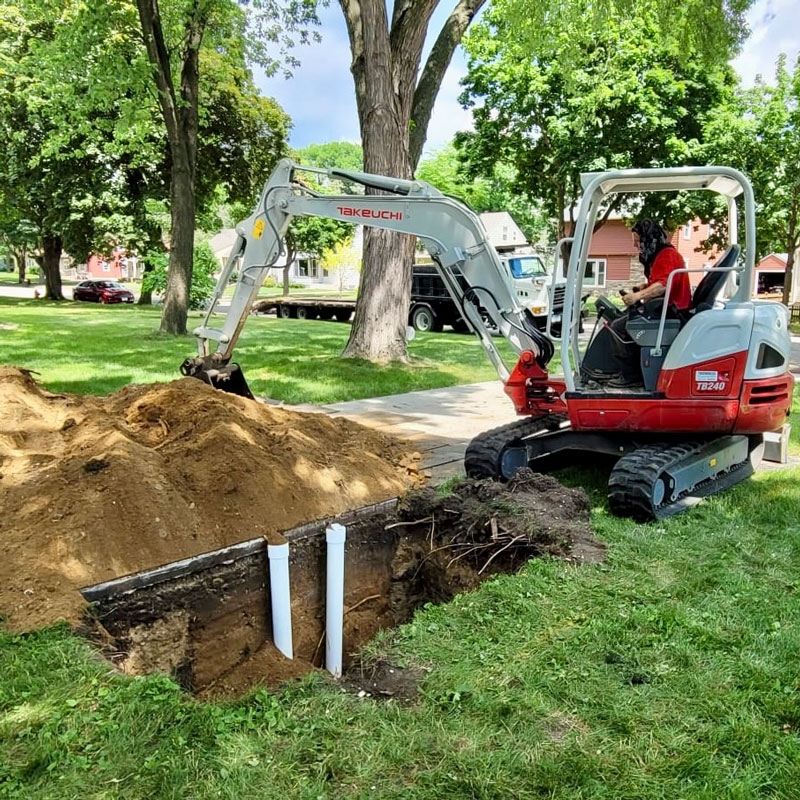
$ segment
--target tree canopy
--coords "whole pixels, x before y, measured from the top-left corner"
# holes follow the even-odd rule
[[[0,128],[9,133],[9,157],[0,166],[0,190],[4,203],[0,230],[7,238],[24,223],[37,229],[36,240],[42,249],[45,233],[81,261],[92,250],[105,251],[117,243],[141,252],[160,247],[175,160],[161,112],[135,6],[130,0],[50,3],[39,0],[21,0],[0,10]],[[223,202],[241,201],[250,204],[264,176],[285,152],[290,120],[274,100],[259,95],[246,61],[248,41],[245,33],[252,20],[233,0],[217,0],[202,7],[213,24],[199,46],[198,61],[195,205],[201,215]],[[160,16],[173,53],[185,32],[181,16],[185,6],[165,1]],[[280,62],[274,59],[266,66],[275,70]]]
[[[773,84],[760,79],[752,89],[742,89],[727,103],[718,107],[708,122],[706,156],[709,161],[719,161],[743,170],[753,182],[757,208],[756,258],[773,252],[784,253],[788,256],[784,285],[784,302],[791,302],[794,266],[800,242],[800,84],[800,59],[790,70],[785,54],[778,57]]]
[[[660,37],[655,19],[641,18],[609,23],[600,30],[585,30],[580,42],[556,36],[531,59],[525,42],[520,43],[508,18],[495,9],[474,28],[464,44],[469,55],[469,72],[464,81],[463,105],[473,108],[474,131],[457,135],[457,143],[472,175],[494,175],[498,162],[514,166],[520,186],[530,197],[540,198],[547,214],[557,222],[559,238],[565,234],[581,192],[580,172],[632,167],[674,166],[695,163],[700,158],[705,124],[710,112],[732,95],[735,78],[727,64],[713,65]]]

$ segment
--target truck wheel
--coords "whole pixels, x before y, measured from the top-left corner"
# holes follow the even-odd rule
[[[298,319],[304,319],[311,320],[315,319],[317,315],[317,311],[315,307],[298,306],[297,308],[296,315]]]
[[[329,308],[320,308],[318,313],[319,319],[324,320],[331,320],[334,314],[333,310]]]
[[[341,322],[345,322],[349,321],[352,313],[350,309],[337,309],[334,311],[334,315],[337,321]]]
[[[442,330],[442,323],[436,316],[432,309],[426,305],[419,305],[412,310],[411,317],[411,324],[417,331],[424,332],[438,332]]]
[[[278,316],[285,319],[291,318],[296,316],[296,310],[292,307],[285,304],[281,304],[278,308]]]

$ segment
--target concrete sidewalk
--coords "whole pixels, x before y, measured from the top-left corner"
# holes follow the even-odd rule
[[[348,418],[366,426],[407,440],[415,444],[423,456],[422,466],[437,481],[454,474],[463,474],[463,457],[468,442],[479,433],[517,419],[512,405],[499,380],[339,403],[323,406],[299,406],[297,410],[314,411]]]

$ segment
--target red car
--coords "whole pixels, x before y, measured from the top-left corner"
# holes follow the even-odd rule
[[[109,280],[90,280],[78,284],[73,291],[73,300],[107,303],[134,303],[134,295],[118,282]]]

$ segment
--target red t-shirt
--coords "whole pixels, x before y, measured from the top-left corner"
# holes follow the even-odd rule
[[[657,282],[662,284],[666,289],[669,274],[675,270],[685,268],[684,259],[673,246],[667,246],[656,255],[651,270],[650,278],[647,287]],[[674,303],[678,308],[683,309],[689,308],[691,304],[692,292],[687,272],[681,273],[673,277],[670,292],[670,296],[666,303]]]

